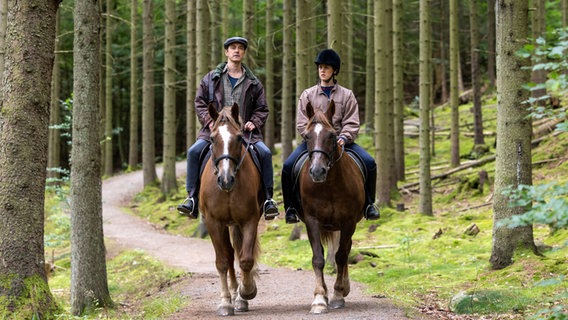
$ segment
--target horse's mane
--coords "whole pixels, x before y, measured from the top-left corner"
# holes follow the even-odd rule
[[[307,127],[310,127],[315,124],[320,123],[325,126],[333,128],[333,127],[330,121],[327,117],[325,112],[320,109],[314,109],[314,115],[308,122]]]
[[[219,116],[216,122],[217,123],[224,123],[228,122],[233,126],[240,129],[241,130],[243,129],[242,125],[243,121],[242,121],[240,116],[239,115],[239,119],[236,119],[232,116],[231,111],[231,106],[226,106],[222,108],[223,109],[219,112]]]

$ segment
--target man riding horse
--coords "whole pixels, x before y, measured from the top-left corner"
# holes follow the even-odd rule
[[[208,104],[213,101],[216,105],[218,111],[225,106],[230,106],[236,103],[239,107],[241,117],[244,121],[244,130],[251,133],[249,142],[253,145],[260,158],[261,171],[266,200],[263,205],[263,211],[266,220],[274,219],[278,214],[277,204],[273,199],[273,174],[272,155],[270,150],[263,142],[262,129],[268,117],[268,108],[262,83],[242,61],[245,55],[248,44],[247,39],[240,37],[230,37],[224,43],[225,53],[227,61],[220,64],[213,70],[203,77],[198,88],[194,102],[197,115],[202,127],[199,132],[197,141],[187,150],[187,168],[186,189],[189,197],[178,208],[180,214],[193,218],[198,218],[198,197],[200,166],[200,160],[204,151],[209,147],[211,130],[213,122],[208,113]],[[245,138],[249,138],[248,133]]]

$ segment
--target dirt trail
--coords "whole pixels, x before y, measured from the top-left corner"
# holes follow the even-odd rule
[[[122,208],[127,206],[134,195],[143,189],[142,171],[118,175],[103,181],[103,216],[105,237],[110,239],[118,246],[129,249],[141,249],[170,266],[180,268],[193,274],[191,278],[175,285],[171,289],[180,291],[190,302],[187,308],[173,315],[168,319],[211,319],[218,318],[215,313],[216,307],[219,302],[219,289],[218,278],[214,263],[214,251],[209,240],[189,238],[167,234],[143,220],[123,212]],[[293,270],[282,268],[273,268],[261,265],[259,269],[260,276],[257,283],[258,291],[257,297],[250,301],[249,312],[235,314],[235,318],[284,320],[297,319],[314,319],[319,316],[309,314],[315,282],[312,270]],[[346,298],[346,308],[331,311],[318,319],[430,319],[423,315],[408,317],[404,311],[393,306],[387,299],[374,297],[364,293],[364,286],[358,283],[352,282],[350,295]],[[178,175],[185,175],[185,162],[178,162],[176,169]],[[329,288],[333,288],[333,278],[327,277],[326,282]],[[306,255],[311,254],[310,248],[306,247]],[[161,167],[157,175],[161,178]]]

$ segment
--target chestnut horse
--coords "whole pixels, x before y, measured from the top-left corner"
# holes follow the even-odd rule
[[[208,112],[214,122],[211,133],[211,156],[204,169],[201,180],[201,188],[199,194],[201,211],[214,248],[216,257],[215,262],[220,279],[221,293],[221,301],[217,309],[218,316],[234,315],[234,311],[248,311],[248,300],[253,299],[257,293],[255,278],[257,274],[257,260],[260,250],[257,235],[257,228],[261,214],[260,210],[262,202],[261,181],[260,174],[252,159],[248,145],[243,144],[242,122],[239,117],[239,107],[235,104],[231,107],[224,107],[219,113],[212,103],[208,107]],[[237,280],[234,263],[235,256],[238,261],[241,273],[240,282]]]
[[[302,207],[299,211],[299,218],[305,223],[312,251],[312,265],[315,273],[316,283],[313,300],[310,313],[326,313],[329,308],[341,308],[345,306],[345,297],[350,293],[350,285],[348,271],[348,258],[352,244],[352,238],[357,224],[363,217],[365,201],[364,181],[362,173],[357,164],[337,142],[337,134],[332,125],[332,118],[335,111],[335,105],[332,99],[325,113],[319,109],[314,109],[309,102],[306,108],[306,112],[309,120],[306,128],[304,137],[307,143],[309,159],[301,170],[299,180],[299,188]],[[322,243],[326,243],[331,252],[334,240],[337,244],[337,236],[339,240],[335,258],[337,269],[337,274],[334,286],[334,292],[328,303],[328,291],[324,279],[324,272],[325,258]]]

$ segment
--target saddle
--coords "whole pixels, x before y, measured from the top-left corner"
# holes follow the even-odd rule
[[[292,171],[292,188],[294,195],[294,201],[296,201],[297,206],[294,206],[299,209],[301,203],[301,199],[299,187],[299,181],[300,173],[305,165],[309,157],[308,151],[306,150],[300,154],[294,163]],[[351,157],[357,165],[365,183],[367,175],[367,170],[365,165],[363,161],[359,155],[352,150],[345,149],[347,155]]]
[[[202,175],[207,162],[211,156],[211,149],[210,147],[208,148],[204,148],[201,153],[199,159],[199,160],[200,166],[199,164],[200,171],[199,176],[201,177]],[[255,166],[261,175],[261,168],[260,155],[258,151],[254,146],[254,144],[250,144],[248,152],[251,154],[251,157]],[[246,144],[244,140],[243,139],[243,144],[246,148]]]

